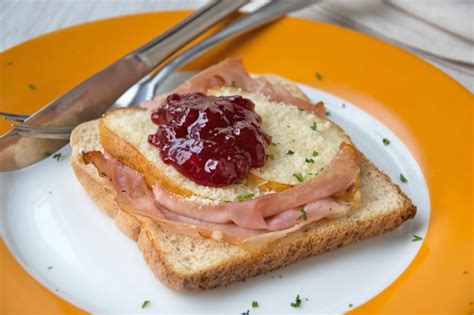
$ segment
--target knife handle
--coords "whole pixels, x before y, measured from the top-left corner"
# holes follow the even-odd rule
[[[192,15],[143,46],[137,49],[133,54],[140,58],[147,66],[149,72],[179,49],[185,44],[189,42],[218,22],[250,1],[248,0],[227,0],[223,1],[212,1],[207,5]]]

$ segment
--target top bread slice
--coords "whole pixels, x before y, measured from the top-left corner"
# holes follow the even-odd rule
[[[75,129],[70,137],[73,150],[71,164],[78,179],[88,193],[103,211],[114,218],[119,228],[136,241],[151,269],[160,280],[170,288],[181,290],[209,289],[222,286],[279,268],[313,255],[320,253],[395,229],[405,221],[415,215],[416,208],[397,186],[360,153],[359,160],[361,171],[360,191],[362,196],[360,204],[345,216],[336,219],[314,222],[256,251],[249,251],[234,245],[209,239],[200,239],[174,233],[161,228],[158,224],[149,218],[134,213],[132,209],[121,208],[114,199],[114,191],[107,178],[100,177],[96,168],[91,164],[85,164],[81,153],[93,151],[104,151],[103,143],[114,151],[109,153],[144,174],[145,178],[154,171],[142,161],[136,161],[136,157],[144,158],[146,151],[146,135],[156,132],[156,126],[149,124],[149,112],[137,109],[117,111],[123,116],[112,122],[107,120],[110,114],[99,121],[93,121],[82,124]],[[194,188],[192,184],[182,181],[177,186],[184,187],[183,194],[190,191],[206,198],[222,200],[233,200],[238,194],[250,191],[254,183],[244,183],[242,187],[231,192],[214,193],[210,188]],[[328,137],[324,140],[338,143],[351,141],[340,128],[331,123],[328,128],[334,138]],[[289,173],[283,174],[267,173],[263,171],[255,176],[269,179],[282,184],[291,184]],[[290,133],[288,138],[282,138],[280,143],[282,150],[274,153],[284,157],[292,142]],[[226,88],[211,93],[218,95],[225,95],[235,93],[232,89]],[[130,134],[141,128],[140,134],[145,136],[140,140],[131,139]],[[127,130],[127,125],[136,118],[135,130]],[[269,100],[257,100],[258,96],[253,95],[256,106]],[[151,174],[146,181],[154,184],[156,178]],[[291,115],[301,115],[298,109],[283,116]],[[153,148],[151,155],[159,158],[157,150]],[[105,136],[113,128],[114,137]],[[321,126],[326,122],[317,120],[317,125]],[[262,120],[275,119],[275,114]],[[317,134],[315,130],[304,124],[310,130]],[[234,94],[244,94],[241,90]],[[142,118],[146,115],[148,122]],[[305,151],[301,157],[308,155]],[[256,194],[262,193],[255,189]],[[322,159],[319,165],[324,165]]]
[[[267,159],[263,167],[250,170],[252,175],[240,183],[220,188],[210,187],[197,184],[181,174],[171,165],[164,163],[160,156],[158,149],[147,142],[147,136],[156,132],[158,127],[150,119],[151,112],[145,109],[129,108],[116,110],[108,113],[100,120],[100,140],[106,151],[145,175],[149,186],[153,186],[158,179],[171,190],[189,197],[201,197],[202,200],[235,201],[239,195],[246,193],[252,193],[257,197],[269,192],[279,191],[300,183],[294,174],[301,174],[303,181],[311,179],[335,157],[342,142],[351,143],[350,138],[336,125],[329,120],[287,104],[269,101],[265,96],[252,93],[248,93],[236,88],[227,87],[212,91],[208,93],[218,96],[241,95],[253,101],[255,105],[255,110],[262,118],[262,127],[272,138],[272,143],[267,150]]]

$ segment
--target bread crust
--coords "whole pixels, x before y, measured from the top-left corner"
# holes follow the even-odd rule
[[[194,273],[182,272],[176,270],[161,247],[157,234],[174,233],[167,231],[163,231],[150,219],[136,214],[132,214],[120,208],[114,199],[114,192],[108,180],[99,176],[96,170],[90,165],[86,165],[82,160],[81,155],[76,154],[71,157],[71,165],[79,181],[101,210],[115,219],[116,224],[123,232],[136,241],[147,263],[155,275],[168,287],[177,290],[206,290],[224,286],[286,266],[314,255],[322,253],[371,237],[393,230],[409,219],[414,217],[416,213],[416,208],[397,185],[392,183],[388,177],[369,161],[361,155],[363,162],[367,164],[371,172],[380,173],[386,182],[395,187],[403,201],[402,206],[389,212],[373,216],[360,222],[354,219],[336,219],[337,223],[325,220],[311,224],[304,228],[292,233],[260,251],[250,252]],[[217,242],[213,240],[196,240],[206,242]],[[188,238],[184,235],[176,237]]]

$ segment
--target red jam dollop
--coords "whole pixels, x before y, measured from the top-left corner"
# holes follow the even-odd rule
[[[238,96],[207,96],[201,93],[192,93],[183,95],[173,94],[167,97],[166,103],[151,115],[152,121],[159,126],[158,131],[154,134],[148,136],[148,142],[159,148],[161,157],[165,163],[173,165],[180,173],[198,184],[215,187],[220,187],[236,183],[246,177],[250,168],[260,167],[264,165],[266,154],[265,150],[271,140],[270,136],[265,133],[261,126],[262,119],[254,110],[254,104],[251,100]]]

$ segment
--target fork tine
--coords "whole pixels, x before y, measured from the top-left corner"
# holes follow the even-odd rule
[[[70,127],[50,126],[38,126],[22,124],[12,125],[12,129],[18,132],[18,135],[22,137],[38,138],[49,139],[69,139],[71,131],[74,128]]]
[[[33,133],[37,132],[48,133],[69,133],[71,132],[73,128],[71,127],[65,126],[67,127],[61,126],[39,126],[33,125],[19,124],[17,125],[12,125],[13,129],[21,131],[28,131]]]
[[[22,122],[28,118],[29,116],[30,115],[14,114],[15,113],[0,112],[0,116],[4,117],[5,120],[13,121]]]

